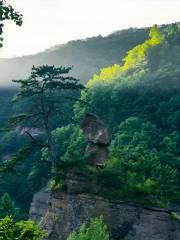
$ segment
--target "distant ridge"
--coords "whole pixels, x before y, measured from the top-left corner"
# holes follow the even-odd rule
[[[26,77],[29,73],[33,65],[49,64],[69,66],[74,66],[72,73],[74,76],[78,78],[84,83],[88,81],[94,73],[97,73],[102,67],[106,67],[115,63],[120,63],[122,59],[125,55],[127,51],[136,45],[141,43],[147,38],[148,32],[148,28],[139,29],[135,28],[131,28],[126,30],[117,31],[105,37],[100,36],[85,39],[83,40],[77,40],[71,41],[65,44],[57,45],[42,52],[34,55],[30,55],[21,57],[9,58],[0,58],[0,87],[5,86],[9,86],[12,79],[17,79]]]

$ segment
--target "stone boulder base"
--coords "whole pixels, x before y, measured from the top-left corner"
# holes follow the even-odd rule
[[[90,163],[92,166],[101,167],[103,166],[108,157],[108,147],[110,143],[111,139],[111,135],[109,130],[102,120],[101,120],[95,115],[91,114],[87,114],[84,119],[81,125],[84,135],[88,143],[86,148],[86,152],[93,153],[94,153]]]
[[[59,192],[51,195],[47,194],[37,193],[33,200],[30,212],[30,218],[34,220],[39,220],[42,227],[48,231],[49,235],[47,239],[50,240],[66,240],[68,235],[74,230],[78,230],[83,223],[88,223],[91,218],[102,215],[106,224],[107,224],[111,235],[111,239],[116,240],[126,239],[131,240],[180,240],[180,222],[177,220],[172,220],[169,215],[168,212],[162,209],[147,209],[120,201],[111,201],[103,198],[86,195],[72,195]]]
[[[101,120],[95,115],[91,114],[87,114],[84,119],[81,125],[81,127],[88,142],[90,142],[97,145],[101,145],[105,146],[109,145],[111,138],[110,133],[107,127],[102,120]]]

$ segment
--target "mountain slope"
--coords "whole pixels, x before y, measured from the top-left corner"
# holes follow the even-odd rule
[[[81,100],[76,103],[74,111],[75,115],[72,121],[72,112],[68,113],[71,117],[56,129],[53,132],[59,159],[63,159],[65,164],[56,171],[57,186],[66,189],[66,175],[76,168],[86,174],[86,178],[94,179],[101,185],[103,190],[97,194],[109,199],[119,199],[138,203],[142,205],[164,207],[168,207],[175,203],[180,205],[179,195],[180,173],[179,155],[180,141],[179,127],[180,113],[179,109],[180,95],[180,72],[179,68],[180,62],[180,24],[174,24],[160,28],[153,27],[145,41],[129,50],[122,64],[110,66],[123,58],[118,49],[112,53],[113,37],[117,47],[120,41],[116,40],[123,34],[122,44],[127,47],[130,42],[137,41],[137,32],[141,31],[141,41],[145,30],[129,30],[114,34],[106,38],[101,37],[84,41],[73,42],[68,45],[49,50],[36,56],[43,61],[58,60],[63,51],[70,57],[77,57],[77,63],[81,65],[81,69],[87,66],[82,74],[90,75],[93,66],[100,67],[95,60],[105,64],[110,61],[109,67],[102,68],[99,74],[95,74],[86,86],[86,90],[82,92]],[[0,181],[0,193],[8,192],[18,206],[26,213],[33,194],[46,184],[50,177],[49,173],[50,167],[46,165],[47,153],[43,148],[43,158],[41,158],[41,152],[35,153],[27,159],[19,169],[21,176],[8,175]],[[104,169],[92,169],[85,163],[89,160],[84,151],[85,142],[77,120],[82,120],[87,112],[98,115],[109,127],[112,133],[112,140],[109,150],[110,156]],[[11,132],[7,132],[0,139],[1,153],[18,150],[22,145],[25,139],[20,139]],[[48,183],[48,190],[53,188],[53,180]],[[33,62],[34,56],[26,58]],[[85,58],[78,58],[77,53]],[[134,40],[130,39],[133,34]],[[67,58],[63,57],[66,62]]]
[[[30,70],[33,65],[49,64],[70,66],[74,66],[72,74],[82,80],[82,82],[86,82],[90,79],[92,75],[100,70],[100,68],[105,67],[111,65],[115,63],[120,63],[122,58],[123,58],[128,50],[132,48],[136,45],[142,43],[147,37],[148,33],[148,29],[132,29],[119,31],[112,34],[106,37],[99,36],[82,40],[71,41],[66,44],[56,46],[38,54],[29,56],[20,57],[9,59],[0,58],[0,70],[1,74],[0,81],[0,86],[5,85],[9,85],[12,79],[17,79],[22,78],[28,75]]]
[[[161,29],[156,26],[152,27],[149,34],[149,38],[142,44],[138,45],[129,51],[121,66],[117,64],[101,70],[99,74],[94,76],[86,85],[86,90],[81,92],[81,100],[75,106],[76,119],[82,119],[86,113],[90,112],[99,116],[108,125],[112,132],[112,142],[111,142],[109,159],[105,168],[101,171],[102,183],[109,189],[102,194],[105,196],[139,202],[143,204],[152,204],[161,207],[166,207],[175,202],[179,204],[180,195],[179,188],[180,178],[179,171],[180,167],[179,162],[180,150],[180,104],[180,73],[179,69],[180,61],[180,24],[172,24]],[[85,102],[89,104],[80,104]]]

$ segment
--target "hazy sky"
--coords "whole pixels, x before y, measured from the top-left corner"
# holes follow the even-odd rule
[[[24,55],[36,53],[56,44],[64,43],[70,40],[79,39],[99,35],[97,34],[106,35],[114,31],[131,27],[141,27],[150,26],[156,23],[158,24],[174,22],[180,21],[180,0],[6,0],[24,15],[24,22],[22,27],[20,28],[11,23],[7,23],[6,26],[4,36],[5,39],[3,48],[0,53],[0,57],[8,57]]]

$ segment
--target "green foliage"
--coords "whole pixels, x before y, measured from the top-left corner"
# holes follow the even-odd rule
[[[178,23],[175,23],[171,24],[172,25],[166,27],[166,41],[170,44],[180,44],[180,25]]]
[[[36,225],[33,221],[29,220],[27,221],[20,221],[16,223],[16,227],[17,227],[19,233],[18,234],[18,235],[17,239],[22,240],[39,240],[43,239],[47,235],[46,231],[42,231],[37,224]]]
[[[147,204],[151,204],[164,207],[173,202],[179,202],[179,193],[178,187],[180,180],[179,169],[179,148],[180,144],[179,121],[180,117],[179,106],[180,97],[179,86],[179,61],[180,47],[177,41],[170,41],[166,32],[170,30],[171,26],[158,28],[154,25],[149,34],[150,38],[143,43],[130,50],[125,58],[123,67],[116,65],[101,70],[100,74],[92,78],[87,85],[86,89],[82,91],[81,100],[88,103],[88,105],[84,105],[79,102],[75,104],[75,118],[81,120],[86,112],[92,112],[100,116],[109,126],[112,131],[113,138],[110,148],[110,156],[105,168],[98,173],[104,186],[104,196],[119,198]],[[178,39],[179,33],[179,23],[175,28],[172,24],[173,37]]]
[[[71,69],[71,67],[59,67],[44,65],[45,66],[35,67],[33,66],[31,74],[29,78],[24,80],[13,80],[20,85],[20,90],[17,95],[14,99],[15,102],[21,102],[28,101],[28,106],[25,112],[18,115],[12,117],[9,121],[10,125],[16,126],[20,124],[24,124],[29,125],[32,127],[37,126],[44,132],[45,136],[46,143],[44,143],[44,146],[47,146],[51,162],[54,169],[57,163],[57,156],[54,145],[51,132],[53,129],[53,118],[64,114],[62,111],[62,105],[64,104],[59,104],[59,99],[68,101],[69,99],[74,101],[74,99],[71,93],[79,90],[84,87],[79,83],[77,79],[67,75]],[[31,133],[27,131],[27,134],[31,139],[33,143],[39,144],[39,140],[33,137]],[[43,143],[41,145],[43,148]]]
[[[177,213],[173,212],[170,213],[170,217],[173,221],[174,220],[180,221],[180,217]]]
[[[39,228],[37,224],[30,220],[28,221],[21,221],[15,222],[12,217],[8,216],[4,217],[6,218],[0,220],[0,240],[40,240],[47,236],[47,233]]]
[[[63,161],[78,161],[78,159],[82,158],[84,154],[86,144],[85,141],[84,136],[81,129],[78,126],[71,124],[64,127],[59,128],[55,129],[52,133],[53,137],[56,147],[58,154]],[[61,146],[61,148],[58,147]]]
[[[53,173],[55,173],[55,165],[61,160],[56,153],[55,144],[52,138],[51,131],[59,125],[60,126],[64,122],[68,123],[71,119],[73,101],[77,100],[78,96],[78,92],[83,86],[79,83],[77,79],[67,75],[71,69],[71,67],[66,68],[62,67],[46,66],[33,67],[32,72],[29,78],[24,80],[17,80],[16,82],[20,84],[20,88],[14,99],[15,104],[16,102],[15,113],[8,121],[8,127],[12,131],[5,132],[0,139],[1,145],[1,154],[2,160],[0,164],[0,171],[4,178],[8,179],[8,181],[0,180],[0,193],[8,192],[12,196],[14,196],[16,203],[21,205],[22,212],[27,213],[31,199],[34,193],[44,187],[52,173],[51,172],[51,167],[53,164]],[[48,156],[50,156],[50,162],[46,162],[41,159],[41,148],[45,148],[46,146],[48,150]],[[33,134],[34,129],[39,129],[39,134]],[[19,131],[19,127],[23,129],[24,134]],[[69,119],[65,118],[66,112]],[[17,174],[12,177],[12,173]],[[15,191],[17,185],[19,185],[17,190]],[[23,193],[23,199],[21,196]]]
[[[63,68],[65,67],[59,67],[51,66],[43,65],[45,66],[33,67],[31,74],[29,78],[24,80],[13,80],[20,85],[20,89],[14,99],[14,103],[21,103],[20,110],[21,112],[9,119],[9,123],[12,125],[23,124],[29,125],[34,127],[36,126],[46,130],[47,126],[51,132],[53,124],[54,117],[57,121],[57,118],[63,118],[64,112],[67,110],[62,107],[66,106],[65,102],[76,100],[78,99],[74,97],[73,93],[84,87],[78,83],[78,80],[70,76],[67,76],[71,69],[71,67]],[[26,109],[26,111],[22,112],[22,109]]]
[[[148,28],[140,29],[134,28],[130,28],[130,29],[118,31],[104,37],[100,36],[85,39],[81,40],[72,41],[62,45],[58,45],[47,50],[41,53],[37,54],[32,58],[32,56],[20,57],[12,59],[1,59],[0,65],[1,73],[1,81],[0,83],[5,85],[10,84],[12,79],[12,75],[11,71],[7,71],[7,69],[13,69],[13,74],[19,78],[27,75],[33,64],[37,63],[37,65],[44,63],[49,63],[49,65],[62,66],[75,66],[72,70],[72,75],[80,79],[82,83],[86,83],[92,76],[93,74],[98,72],[101,68],[105,67],[110,66],[115,63],[120,63],[122,58],[127,54],[125,53],[135,46],[142,43],[147,38],[148,34]]]
[[[156,25],[150,29],[150,31],[149,35],[150,39],[145,41],[145,42],[140,45],[137,46],[128,52],[127,56],[124,59],[124,64],[122,68],[122,72],[127,71],[133,68],[137,67],[141,68],[146,64],[147,58],[146,58],[148,50],[151,48],[155,46],[160,44],[164,39],[163,35],[160,33]]]
[[[22,15],[20,14],[16,11],[14,9],[12,6],[7,4],[6,1],[2,0],[0,2],[0,46],[1,48],[2,46],[3,38],[1,36],[3,34],[4,22],[6,20],[10,20],[14,21],[16,25],[21,26],[22,24]]]
[[[63,56],[69,51],[70,55],[80,49],[84,65],[80,64],[85,70],[81,72],[85,79],[98,70],[98,66],[105,67],[90,80],[86,87],[81,93],[81,100],[76,102],[74,110],[75,115],[72,119],[73,104],[66,100],[74,100],[78,98],[80,86],[72,94],[73,83],[80,85],[74,78],[68,78],[66,74],[71,69],[57,68],[50,66],[34,67],[30,76],[27,80],[17,80],[21,87],[17,99],[18,103],[13,110],[8,101],[14,93],[1,94],[0,99],[4,101],[0,110],[0,121],[1,127],[12,112],[14,112],[11,124],[41,128],[44,132],[43,116],[39,106],[44,106],[43,110],[46,116],[50,113],[49,118],[48,132],[51,138],[55,154],[56,164],[55,174],[59,177],[49,181],[52,177],[50,164],[52,156],[48,152],[46,135],[30,138],[19,136],[13,131],[8,132],[0,131],[1,170],[0,191],[1,195],[7,192],[12,196],[16,206],[20,206],[23,212],[27,213],[33,193],[41,189],[49,180],[48,190],[55,190],[64,187],[65,179],[72,169],[78,169],[80,173],[87,173],[87,178],[91,178],[104,186],[104,190],[100,194],[104,196],[138,202],[142,204],[165,207],[173,203],[179,204],[180,164],[180,128],[179,124],[180,118],[179,105],[180,99],[179,88],[180,40],[180,23],[160,27],[152,26],[147,40],[147,29],[139,30],[135,29],[113,34],[105,38],[100,37],[84,41],[72,42],[56,51],[47,52],[44,59],[50,56]],[[84,151],[86,144],[79,126],[74,123],[74,119],[81,120],[87,112],[92,112],[98,115],[109,127],[112,131],[112,142],[110,148],[110,155],[105,168],[100,170],[85,169],[87,162],[87,157]],[[33,145],[32,151],[27,151],[28,155],[24,155],[23,148],[25,142],[29,147]],[[124,61],[121,65],[113,63],[120,63],[123,57]],[[52,72],[57,75],[52,79]],[[58,84],[55,77],[60,77]],[[116,51],[122,43],[121,50]],[[128,51],[127,57],[123,55]],[[81,74],[75,69],[77,75]],[[79,57],[74,58],[79,62]],[[43,97],[43,105],[40,104]],[[9,174],[5,170],[11,170]],[[46,88],[42,89],[43,84]]]
[[[8,215],[15,217],[17,217],[17,216],[19,213],[19,209],[15,207],[15,204],[10,197],[8,193],[4,193],[0,198],[0,219],[1,219]]]
[[[16,172],[15,167],[18,163],[23,161],[31,152],[33,148],[31,144],[30,146],[26,146],[20,149],[14,154],[10,157],[10,159],[3,161],[1,165],[0,166],[0,172],[8,172],[13,171],[11,172]]]
[[[1,104],[0,113],[0,124],[1,128],[4,126],[8,118],[12,113],[13,111],[13,107],[11,103],[11,100],[16,92],[16,90],[14,89],[5,88],[1,88],[0,91],[0,100]],[[4,132],[0,131],[0,136],[4,134],[2,133]]]
[[[171,200],[178,199],[180,193],[177,186],[177,167],[173,167],[164,161],[164,156],[160,147],[163,144],[160,142],[162,132],[149,122],[144,122],[135,117],[131,117],[124,122],[122,122],[111,144],[110,149],[111,155],[103,174],[110,174],[109,178],[112,183],[116,181],[116,190],[121,197],[139,202],[148,202],[166,208]],[[168,152],[166,148],[166,155]]]
[[[104,239],[105,240],[109,240],[109,235],[107,231],[107,227],[103,222],[103,218],[101,217],[99,218],[92,219],[89,225],[89,226],[82,225],[80,228],[79,232],[74,232],[66,239],[69,240],[100,240]]]
[[[5,219],[0,220],[0,239],[3,240],[13,240],[14,238],[14,226],[13,219],[10,217],[8,216],[4,218]]]
[[[109,67],[101,69],[100,73],[99,75],[95,74],[91,80],[87,83],[87,88],[91,87],[94,85],[105,83],[106,85],[106,81],[108,83],[113,80],[119,79],[124,77],[124,74],[126,77],[127,72],[135,68],[138,69],[138,68],[142,69],[142,68],[147,62],[147,54],[150,48],[160,44],[164,41],[164,36],[160,33],[156,25],[151,28],[149,35],[150,39],[141,44],[134,47],[133,49],[129,50],[127,56],[123,59],[124,63],[122,67],[120,65],[116,64],[111,67]]]
[[[31,201],[33,196],[35,192],[39,191],[43,187],[44,187],[49,178],[50,168],[48,164],[41,160],[41,154],[36,152],[33,152],[24,159],[24,153],[20,162],[19,156],[16,156],[18,161],[12,163],[12,158],[6,162],[9,165],[4,165],[3,172],[1,172],[0,183],[0,194],[3,195],[7,191],[13,199],[15,206],[21,209],[17,215],[17,219],[25,219],[28,217],[28,213]],[[34,151],[34,147],[33,150]]]
[[[55,184],[53,188],[57,188],[58,184],[62,185],[61,181],[65,179],[67,175],[68,174],[75,168],[81,170],[86,168],[88,155],[85,153],[86,142],[85,141],[84,136],[81,129],[77,126],[73,124],[72,124],[56,129],[52,132],[53,141],[55,145],[55,149],[59,160],[57,163],[56,172],[56,178],[57,182]],[[42,157],[45,161],[49,161],[49,157],[48,150],[47,148],[43,148],[42,151]]]

